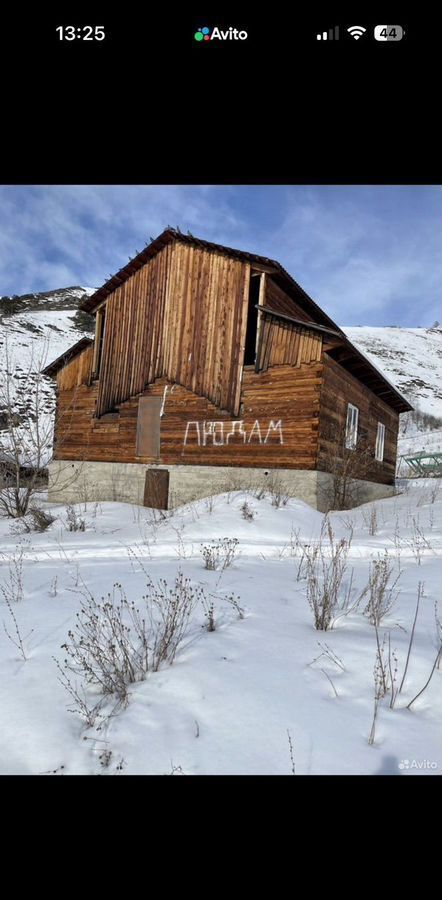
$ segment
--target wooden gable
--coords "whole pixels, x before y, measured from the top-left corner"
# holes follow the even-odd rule
[[[221,408],[236,414],[239,408],[242,359],[241,355],[246,327],[250,265],[241,261],[176,242],[168,245],[108,296],[106,302],[106,319],[96,413],[100,416],[131,397],[140,393],[158,377],[165,377],[210,400]]]

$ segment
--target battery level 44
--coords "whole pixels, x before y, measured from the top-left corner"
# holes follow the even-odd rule
[[[374,36],[377,41],[400,41],[404,34],[404,29],[399,25],[377,25],[374,30]]]

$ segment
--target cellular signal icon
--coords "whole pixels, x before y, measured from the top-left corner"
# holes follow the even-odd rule
[[[317,40],[339,40],[339,26],[335,26],[335,27],[323,32],[316,35]]]
[[[366,31],[366,29],[362,26],[352,26],[347,29],[347,30],[350,35],[356,40],[358,40]]]

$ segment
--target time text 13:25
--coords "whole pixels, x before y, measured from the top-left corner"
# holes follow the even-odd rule
[[[104,25],[91,26],[93,25],[76,26],[70,25],[61,25],[55,29],[61,41],[65,40],[68,41],[78,40],[85,41],[103,41],[106,37]]]

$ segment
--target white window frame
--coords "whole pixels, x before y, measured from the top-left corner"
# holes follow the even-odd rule
[[[385,432],[385,425],[378,421],[377,428],[377,432],[375,450],[375,459],[382,462],[384,458]]]
[[[345,446],[348,449],[356,450],[358,431],[358,426],[359,408],[348,402],[347,411]]]

